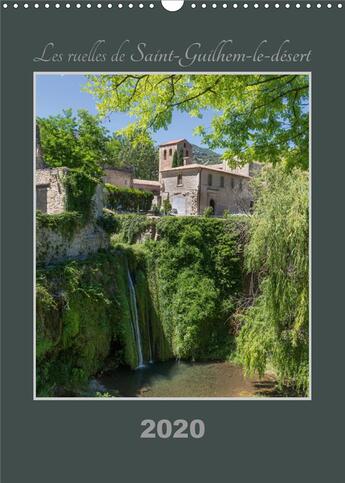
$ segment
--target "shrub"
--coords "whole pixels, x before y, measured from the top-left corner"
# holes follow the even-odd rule
[[[167,215],[171,212],[172,206],[169,200],[170,199],[167,199],[163,200],[163,205],[162,209],[164,214]]]
[[[68,171],[65,176],[64,182],[66,190],[66,210],[69,211],[79,212],[86,222],[91,217],[92,199],[95,193],[95,190],[99,180],[93,177],[81,168],[75,168]]]
[[[214,211],[212,207],[210,206],[208,207],[206,207],[203,212],[203,216],[208,217],[210,217],[214,215]]]
[[[65,212],[57,214],[53,214],[43,213],[37,210],[36,215],[36,223],[37,229],[46,228],[58,232],[62,235],[67,239],[71,239],[76,231],[83,225],[82,215],[77,212]]]
[[[138,189],[115,186],[110,184],[106,184],[107,192],[107,204],[108,208],[115,210],[132,211],[149,211],[151,207],[153,198],[153,193]]]

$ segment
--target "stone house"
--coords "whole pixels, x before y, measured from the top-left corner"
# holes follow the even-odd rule
[[[183,139],[159,145],[159,165],[162,200],[169,199],[173,210],[178,215],[201,215],[207,207],[211,207],[216,216],[222,216],[225,210],[235,214],[248,213],[252,206],[252,198],[249,186],[251,169],[249,165],[233,171],[224,164],[205,165],[192,163],[192,145]],[[173,152],[182,148],[185,150],[184,165],[172,168]]]

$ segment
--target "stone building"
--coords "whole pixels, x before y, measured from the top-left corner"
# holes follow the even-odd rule
[[[103,182],[108,183],[117,186],[121,186],[131,188],[133,187],[133,176],[132,169],[128,168],[115,168],[105,167],[104,172]]]
[[[248,213],[252,205],[252,198],[249,187],[250,173],[250,166],[236,170],[232,170],[225,164],[205,165],[192,163],[192,146],[187,140],[182,139],[159,145],[159,165],[162,200],[169,199],[174,213],[181,215],[201,215],[207,207],[211,207],[215,216],[222,216],[225,210],[235,214]],[[178,167],[172,167],[172,163],[174,152],[180,149],[184,149],[184,164]]]
[[[36,169],[36,209],[46,213],[56,214],[61,213],[65,210],[65,189],[63,179],[67,171],[67,168],[60,167],[62,168],[42,168]]]
[[[179,153],[181,150],[183,153],[184,165],[192,164],[193,161],[192,156],[192,145],[185,139],[179,139],[177,140],[173,140],[159,146],[159,172],[163,171],[172,167],[174,152],[176,151]]]
[[[172,206],[173,212],[178,215],[201,215],[207,207],[211,207],[215,216],[221,216],[226,209],[231,213],[248,213],[252,205],[252,198],[249,186],[249,180],[260,168],[260,164],[254,163],[235,169],[229,168],[226,163],[222,163],[206,165],[194,163],[192,145],[185,138],[172,141],[159,145],[159,181],[133,179],[133,171],[129,168],[118,169],[107,167],[104,170],[103,182],[119,186],[139,189],[152,192],[154,196],[153,205],[160,206],[164,200],[168,199]],[[66,197],[63,179],[67,172],[68,168],[51,168],[45,167],[40,146],[39,130],[36,130],[36,208],[47,213],[60,213],[65,210],[66,202]],[[102,215],[104,187],[98,185],[93,201],[94,213],[96,217]],[[172,167],[175,152],[179,153],[179,159],[183,158],[183,165],[176,167]]]

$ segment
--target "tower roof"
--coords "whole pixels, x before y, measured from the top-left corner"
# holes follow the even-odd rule
[[[182,138],[181,139],[173,140],[163,143],[160,144],[160,147],[164,146],[177,144],[181,142],[189,142],[186,139]]]

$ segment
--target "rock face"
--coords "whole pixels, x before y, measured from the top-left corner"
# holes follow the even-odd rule
[[[105,232],[98,226],[94,223],[90,223],[77,230],[71,239],[67,238],[60,232],[47,228],[41,228],[37,230],[36,239],[36,259],[38,264],[46,265],[72,259],[82,259],[98,251],[109,247],[109,238]]]

